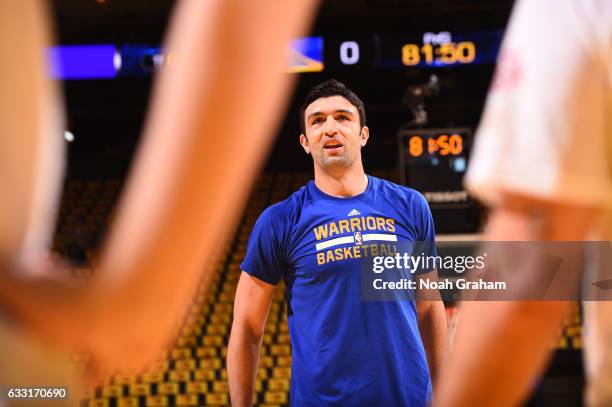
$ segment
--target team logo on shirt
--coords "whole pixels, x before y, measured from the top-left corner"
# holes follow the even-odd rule
[[[395,243],[397,240],[395,219],[377,216],[354,216],[360,213],[353,209],[349,214],[350,218],[331,222],[314,227],[313,232],[317,241],[315,245],[318,266],[331,262],[343,260],[382,255],[393,255],[396,251]],[[354,246],[346,246],[351,244]]]
[[[358,232],[354,232],[354,236],[355,242],[356,245],[360,246],[363,244],[363,240],[361,234],[361,232],[357,231]]]

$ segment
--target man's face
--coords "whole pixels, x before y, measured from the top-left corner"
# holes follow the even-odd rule
[[[361,149],[367,142],[370,130],[365,126],[361,129],[358,109],[342,96],[332,96],[330,97],[317,99],[308,106],[305,111],[305,134],[300,135],[300,143],[306,152],[312,154],[315,166],[324,170],[348,168],[357,163],[361,164]]]

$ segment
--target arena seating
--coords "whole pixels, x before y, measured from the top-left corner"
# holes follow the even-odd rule
[[[307,173],[280,173],[261,175],[250,197],[233,240],[222,249],[222,254],[206,273],[192,306],[187,310],[184,322],[173,347],[162,354],[158,362],[145,371],[138,374],[121,373],[105,379],[98,386],[87,390],[82,405],[92,407],[165,406],[225,406],[230,404],[225,360],[232,319],[233,300],[249,234],[259,214],[269,205],[284,199],[292,192],[308,181],[311,176]],[[103,238],[121,189],[121,182],[114,180],[107,181],[91,180],[71,180],[66,185],[53,249],[75,260],[74,277],[88,279],[93,271],[91,265],[95,260],[96,246]],[[284,298],[284,289],[281,284],[276,290],[266,326],[255,390],[255,403],[263,407],[288,405],[291,370],[291,351]],[[556,344],[556,348],[568,350],[581,348],[580,310],[577,305],[574,314]],[[374,171],[374,175],[397,181],[397,173],[386,171]],[[76,359],[86,363],[87,355],[79,355]]]

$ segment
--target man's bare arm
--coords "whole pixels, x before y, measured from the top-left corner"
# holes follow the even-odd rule
[[[251,406],[254,387],[264,329],[270,307],[274,286],[266,283],[242,271],[237,290],[234,305],[234,316],[227,357],[227,370],[232,406],[239,407]]]
[[[0,204],[0,273],[5,273],[9,267],[21,266],[20,261],[32,262],[32,255],[37,257],[45,253],[52,237],[63,172],[65,154],[62,124],[63,111],[57,86],[48,76],[44,48],[52,43],[48,13],[49,3],[35,0],[25,0],[17,2],[1,2],[0,13],[4,18],[0,30],[0,54],[12,56],[4,59],[0,67],[0,129],[0,187],[3,198]]]
[[[418,289],[416,295],[417,303],[418,321],[420,333],[426,353],[431,379],[434,386],[437,382],[443,363],[448,351],[448,333],[446,315],[445,309],[438,290],[426,290],[426,293]],[[422,278],[435,279],[437,282],[437,270],[423,275],[417,276],[417,280]]]
[[[527,394],[534,377],[541,372],[547,359],[551,343],[559,333],[560,326],[571,310],[571,302],[513,302],[464,303],[461,310],[461,319],[448,367],[443,372],[436,400],[438,406],[510,406],[518,404]],[[518,240],[522,241],[553,240],[584,240],[595,213],[591,209],[529,199],[521,196],[509,195],[504,200],[505,204],[493,212],[486,234],[488,240],[499,241]]]

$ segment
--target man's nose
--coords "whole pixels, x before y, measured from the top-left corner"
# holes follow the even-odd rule
[[[324,129],[324,134],[328,135],[332,135],[336,133],[337,132],[336,125],[337,124],[334,118],[330,114],[327,118]]]

